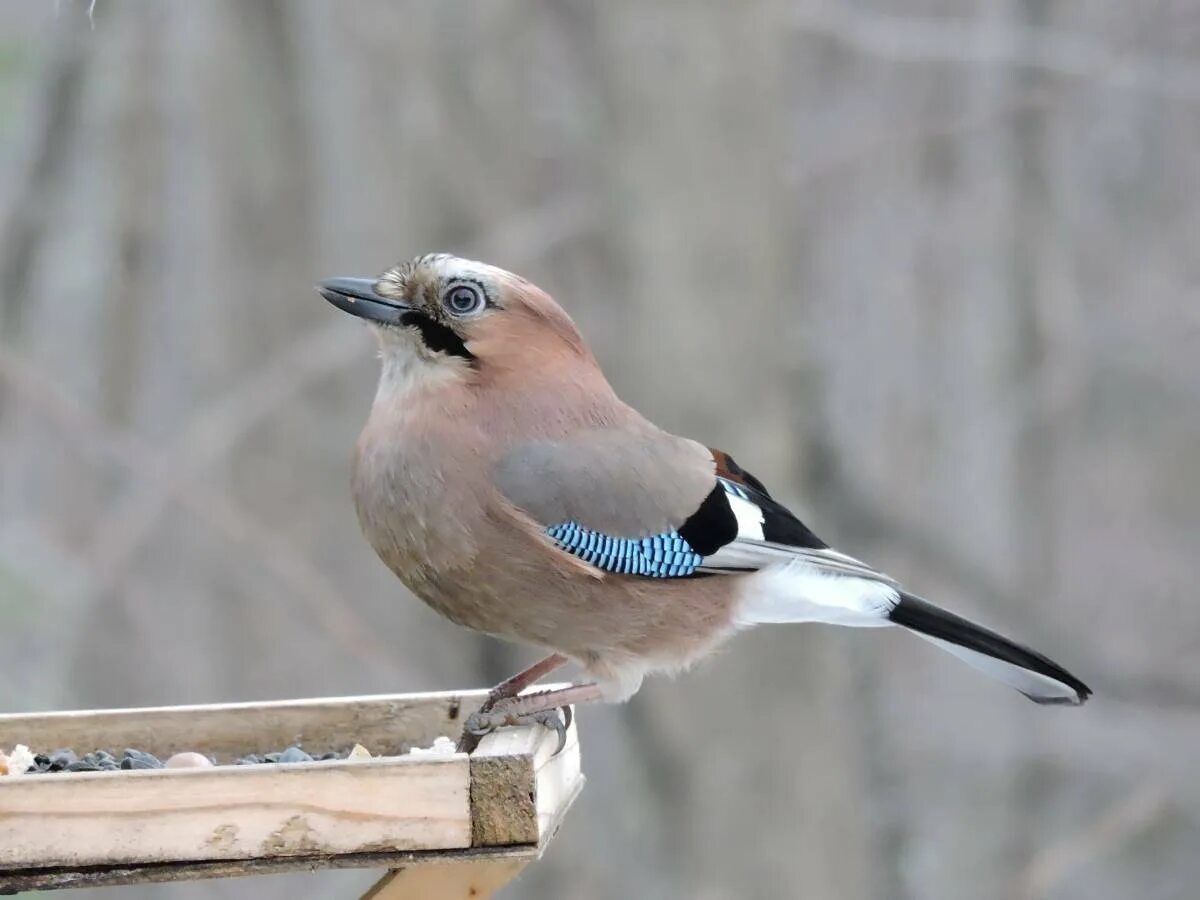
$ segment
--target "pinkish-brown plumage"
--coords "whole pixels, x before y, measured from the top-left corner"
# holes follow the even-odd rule
[[[493,280],[505,315],[479,320],[464,334],[478,365],[457,359],[431,359],[416,345],[407,363],[392,358],[410,335],[382,334],[384,373],[368,421],[357,444],[351,482],[363,532],[382,559],[418,597],[452,621],[480,631],[557,650],[583,664],[615,699],[634,693],[648,667],[676,669],[691,662],[732,631],[733,592],[723,579],[656,581],[602,572],[555,546],[538,523],[496,488],[494,472],[514,446],[582,437],[592,448],[606,440],[632,449],[610,448],[617,460],[640,457],[662,472],[640,472],[632,461],[626,468],[625,490],[633,496],[658,497],[681,520],[697,507],[715,483],[713,458],[702,445],[663,433],[616,397],[568,315],[538,288],[508,273],[480,267]],[[400,300],[429,283],[384,275],[379,293]]]
[[[355,504],[364,533],[381,558],[415,594],[448,619],[479,631],[535,644],[558,653],[529,671],[536,678],[568,657],[579,662],[596,682],[541,699],[510,696],[529,681],[519,676],[508,684],[491,726],[565,702],[629,698],[648,672],[684,668],[740,628],[758,623],[814,621],[860,626],[903,625],[1042,703],[1079,703],[1090,693],[1085,685],[1048,659],[905,593],[892,579],[825,545],[729,455],[658,429],[616,396],[571,319],[547,294],[523,279],[487,264],[432,254],[391,269],[377,280],[332,279],[321,290],[332,303],[374,324],[383,367],[372,411],[356,447],[352,479]]]

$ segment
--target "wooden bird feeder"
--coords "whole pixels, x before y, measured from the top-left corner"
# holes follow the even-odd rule
[[[477,691],[135,709],[0,715],[0,749],[23,743],[36,751],[138,748],[164,759],[177,752],[196,751],[219,762],[211,768],[55,773],[0,777],[0,894],[20,891],[213,878],[327,868],[379,868],[392,870],[364,896],[375,899],[487,897],[542,854],[583,784],[577,730],[572,725],[563,752],[554,756],[558,736],[541,726],[503,729],[485,738],[473,753],[409,754],[409,749],[427,747],[440,735],[457,737],[465,718],[487,694]],[[380,755],[374,758],[240,766],[223,765],[250,753],[265,754],[298,744],[312,754],[349,749],[357,743]]]

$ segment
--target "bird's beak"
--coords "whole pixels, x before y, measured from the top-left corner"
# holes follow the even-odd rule
[[[381,296],[374,290],[374,279],[340,277],[322,281],[317,287],[320,294],[328,301],[339,309],[369,321],[395,325],[400,324],[405,314],[413,312],[412,307]]]

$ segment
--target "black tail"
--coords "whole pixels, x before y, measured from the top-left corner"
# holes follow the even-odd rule
[[[1009,685],[1039,704],[1066,704],[1077,705],[1083,703],[1092,693],[1086,684],[1046,657],[912,595],[901,592],[900,601],[889,613],[890,620],[937,644],[986,674]]]

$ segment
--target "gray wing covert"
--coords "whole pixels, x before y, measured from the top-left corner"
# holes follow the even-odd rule
[[[597,430],[582,433],[567,440],[525,442],[503,455],[495,470],[495,483],[503,495],[546,527],[569,523],[616,538],[642,538],[678,528],[697,510],[716,483],[714,463],[704,446],[659,432],[629,433]]]

